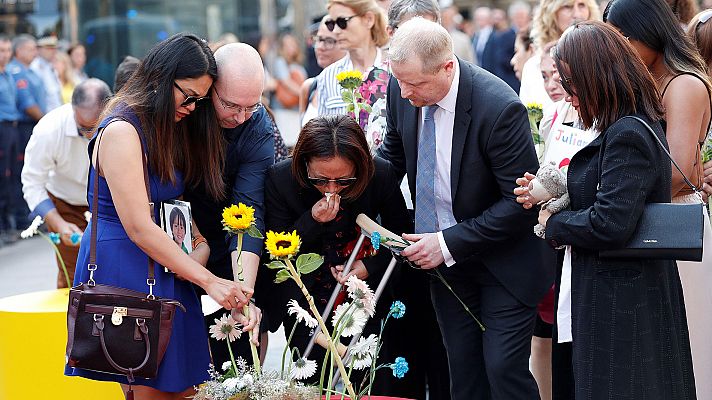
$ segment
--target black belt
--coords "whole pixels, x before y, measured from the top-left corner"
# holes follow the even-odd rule
[[[0,125],[5,126],[17,127],[18,125],[18,121],[0,121]]]

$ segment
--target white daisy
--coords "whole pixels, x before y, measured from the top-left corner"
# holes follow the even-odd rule
[[[292,368],[290,374],[290,378],[296,380],[300,380],[308,378],[312,376],[316,372],[317,366],[316,361],[300,358],[295,362],[293,363]]]
[[[351,347],[350,352],[354,362],[353,367],[357,370],[361,370],[371,366],[372,362],[372,358],[376,351],[378,338],[375,334],[371,334],[366,340],[362,337]]]
[[[351,275],[346,282],[347,291],[350,298],[356,301],[356,306],[363,309],[370,317],[373,317],[375,313],[375,297],[374,293],[365,282],[359,279],[355,275]]]
[[[20,235],[22,239],[30,238],[36,234],[38,234],[38,230],[44,221],[43,220],[40,216],[36,216],[28,228],[21,232]]]
[[[238,323],[233,319],[231,315],[224,314],[220,319],[215,319],[215,325],[210,325],[209,332],[212,337],[218,340],[223,340],[227,339],[231,342],[236,340],[236,339],[240,338],[242,332],[239,328]]]
[[[336,328],[337,330],[341,330],[341,336],[346,337],[352,336],[361,332],[367,321],[368,317],[364,309],[357,307],[349,307],[351,303],[341,303],[334,312],[332,323]],[[345,313],[348,309],[348,314]]]
[[[295,315],[297,322],[304,322],[306,326],[310,328],[314,328],[318,326],[318,322],[309,312],[305,310],[299,305],[297,301],[292,299],[288,303],[288,315]]]

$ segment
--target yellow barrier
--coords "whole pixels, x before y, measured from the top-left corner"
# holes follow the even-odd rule
[[[115,383],[94,381],[78,377],[67,377],[63,375],[65,360],[66,332],[66,312],[68,297],[68,289],[62,289],[29,293],[0,299],[0,400],[24,400],[28,399],[79,400],[120,400],[124,398],[119,385]]]

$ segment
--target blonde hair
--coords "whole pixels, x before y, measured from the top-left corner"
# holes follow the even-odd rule
[[[386,29],[387,23],[385,14],[382,8],[377,4],[375,0],[330,0],[327,4],[327,10],[331,8],[331,6],[338,4],[349,8],[354,11],[357,15],[363,15],[370,11],[374,16],[375,20],[371,30],[371,37],[377,47],[382,47],[388,43],[389,37]]]
[[[556,19],[556,14],[562,7],[573,4],[576,0],[542,0],[538,9],[534,17],[531,33],[535,46],[539,49],[543,48],[545,44],[559,39],[563,33],[559,28]],[[600,10],[596,0],[584,0],[589,11],[589,16],[588,20],[593,20],[600,21],[601,17]]]
[[[60,75],[58,72],[58,79],[62,85],[69,84],[73,85],[75,84],[73,76],[73,69],[70,57],[65,53],[59,50],[55,55],[55,61],[60,62],[64,65],[64,71],[62,71]]]

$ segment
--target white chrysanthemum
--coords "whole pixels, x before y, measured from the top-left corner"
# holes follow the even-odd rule
[[[367,339],[362,337],[351,347],[350,352],[354,362],[353,367],[357,370],[361,370],[370,367],[372,363],[372,359],[376,351],[378,338],[375,334],[371,334]]]
[[[240,382],[240,379],[236,378],[232,377],[234,378],[229,378],[222,382],[222,385],[225,390],[231,395],[235,393],[238,389],[238,386]]]
[[[28,228],[21,232],[20,235],[22,239],[30,238],[36,234],[38,234],[38,230],[39,228],[42,224],[44,222],[40,216],[36,216]]]
[[[232,362],[231,361],[227,361],[222,364],[222,369],[223,371],[227,371],[232,366]]]
[[[314,328],[318,326],[318,322],[309,312],[305,310],[299,305],[297,301],[292,299],[288,303],[288,315],[295,315],[297,322],[304,322],[306,326],[310,328]]]
[[[337,331],[341,330],[341,336],[346,337],[350,337],[361,332],[367,321],[368,317],[364,309],[360,308],[354,306],[350,307],[350,303],[341,303],[334,312],[332,320],[332,324],[336,327]]]
[[[219,319],[215,319],[215,325],[210,325],[209,332],[212,337],[218,340],[224,340],[226,339],[232,342],[241,337],[241,329],[239,329],[238,324],[231,316],[225,314]]]
[[[241,382],[241,384],[243,388],[251,387],[254,383],[254,379],[252,375],[250,374],[246,374],[242,377]]]
[[[290,378],[296,380],[300,380],[308,378],[312,376],[316,372],[317,366],[316,361],[300,358],[295,362],[293,363],[292,368],[290,374]]]
[[[356,301],[355,305],[362,309],[371,317],[373,317],[375,313],[375,297],[374,293],[365,282],[359,279],[355,275],[351,275],[346,282],[347,291],[350,298]]]

